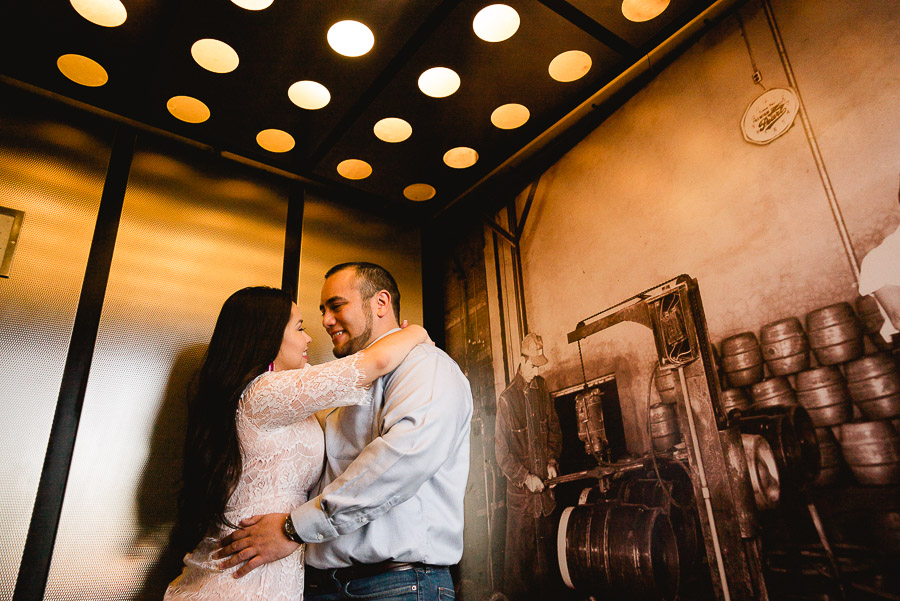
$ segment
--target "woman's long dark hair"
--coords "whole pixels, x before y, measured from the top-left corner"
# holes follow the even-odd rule
[[[219,314],[206,356],[193,391],[189,393],[187,434],[184,448],[183,485],[179,501],[178,521],[172,540],[180,548],[188,552],[219,525],[229,525],[224,516],[226,504],[241,475],[242,463],[235,419],[239,398],[248,384],[267,369],[278,353],[291,312],[292,300],[287,292],[269,287],[249,287],[236,292],[227,299]]]

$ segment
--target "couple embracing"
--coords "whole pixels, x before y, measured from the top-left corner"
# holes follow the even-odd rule
[[[454,361],[434,346],[421,326],[399,327],[399,291],[391,274],[371,263],[344,263],[328,271],[322,291],[320,308],[337,360],[310,367],[305,350],[312,339],[305,333],[301,316],[287,293],[271,288],[247,288],[233,294],[222,307],[189,409],[183,488],[174,539],[186,549],[184,572],[168,586],[165,600],[219,599],[318,600],[365,599],[432,600],[455,598],[448,567],[460,561],[463,547],[463,501],[469,466],[469,432],[473,401],[468,382]],[[315,412],[335,407],[324,415],[324,435]]]

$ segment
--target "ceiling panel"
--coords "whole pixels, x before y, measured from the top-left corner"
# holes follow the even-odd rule
[[[32,0],[6,3],[0,18],[1,72],[8,84],[34,86],[62,99],[71,99],[251,160],[285,170],[346,198],[348,194],[399,210],[413,208],[432,214],[455,201],[578,105],[584,102],[682,25],[708,8],[713,0],[672,0],[660,17],[634,24],[623,17],[621,0],[507,0],[521,18],[517,32],[504,42],[485,42],[476,36],[471,25],[476,14],[492,2],[485,0],[335,0],[312,2],[276,0],[265,10],[246,10],[228,0],[121,0],[129,16],[119,27],[102,27],[85,20],[67,0]],[[354,58],[339,55],[327,45],[326,34],[331,25],[346,18],[364,22],[376,38],[372,51]],[[191,45],[206,37],[226,42],[239,54],[239,66],[231,73],[214,73],[201,68],[191,57]],[[90,88],[68,80],[56,66],[59,55],[78,53],[100,62],[110,77],[105,85]],[[418,75],[434,65],[452,68],[461,76],[460,90],[446,98],[430,98],[417,89]],[[548,65],[559,53],[577,49],[590,55],[592,65],[584,77],[564,84],[549,77]],[[288,87],[300,80],[314,80],[329,88],[331,100],[322,110],[300,109],[288,99]],[[167,112],[166,101],[177,95],[193,96],[208,105],[211,117],[203,123],[184,123]],[[413,126],[413,136],[401,143],[383,143],[372,134],[373,124],[383,117],[401,117]],[[518,129],[502,130],[490,124],[491,111],[505,103],[520,103],[530,110],[530,119]],[[271,127],[286,131],[296,143],[288,152],[270,152],[257,145],[256,133]],[[442,163],[445,151],[460,146],[474,148],[480,156],[474,166],[457,170]],[[348,158],[365,159],[374,169],[366,179],[348,181],[336,172],[337,163]],[[428,183],[438,191],[432,199],[418,204],[404,198],[403,189],[411,183]]]

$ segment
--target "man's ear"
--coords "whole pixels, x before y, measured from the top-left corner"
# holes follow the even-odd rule
[[[393,312],[391,306],[391,296],[389,292],[385,290],[381,290],[373,296],[374,307],[376,315],[381,318]]]

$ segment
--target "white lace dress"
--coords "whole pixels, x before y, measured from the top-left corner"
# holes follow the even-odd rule
[[[372,397],[371,386],[361,387],[362,372],[359,364],[362,352],[348,357],[317,366],[306,365],[303,369],[264,373],[248,385],[239,402],[237,413],[237,431],[241,446],[243,467],[240,480],[226,507],[226,518],[233,524],[256,514],[288,512],[307,501],[307,492],[318,479],[323,465],[324,437],[314,413],[324,408],[371,403]],[[231,532],[232,528],[223,528],[216,536],[203,539],[194,551],[185,556],[183,573],[170,584],[164,597],[166,601],[211,599],[289,601],[303,600],[305,544],[287,558],[259,567],[240,579],[232,576],[237,567],[223,570],[218,567],[224,561],[211,558],[222,538]]]

